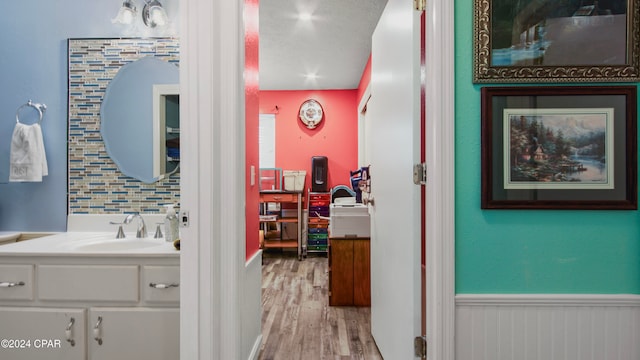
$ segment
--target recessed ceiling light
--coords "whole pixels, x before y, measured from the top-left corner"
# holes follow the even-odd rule
[[[298,18],[303,21],[309,21],[313,18],[312,17],[311,13],[304,12],[300,12],[302,13],[299,13]]]

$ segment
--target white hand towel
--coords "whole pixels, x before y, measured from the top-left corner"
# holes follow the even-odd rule
[[[10,153],[10,172],[9,181],[14,182],[38,182],[42,181],[42,177],[48,175],[48,169],[41,128],[39,124],[27,125],[18,122],[15,127],[12,138]]]

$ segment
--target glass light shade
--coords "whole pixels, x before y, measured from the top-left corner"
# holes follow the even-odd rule
[[[166,12],[158,0],[152,0],[144,6],[143,11],[143,20],[146,25],[153,28],[156,27],[162,27],[166,25],[168,21],[168,17]]]
[[[156,26],[162,26],[166,25],[167,21],[167,15],[165,11],[162,7],[155,7],[150,9],[150,14],[151,22],[156,24]]]
[[[117,16],[113,20],[112,18],[112,23],[131,24],[136,14],[136,8],[133,4],[131,0],[125,0],[122,5],[118,12]]]

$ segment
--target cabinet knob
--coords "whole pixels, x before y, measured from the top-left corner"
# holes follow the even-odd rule
[[[175,283],[168,284],[158,283],[149,283],[149,286],[153,288],[160,289],[164,289],[176,287],[179,287],[179,284]]]
[[[66,341],[69,342],[72,347],[76,346],[75,345],[75,341],[73,338],[73,326],[75,322],[75,320],[72,316],[65,330]]]
[[[96,324],[93,329],[94,338],[98,343],[98,345],[102,345],[103,339],[102,341],[101,325],[102,321],[102,317],[100,316],[99,316]]]
[[[0,282],[0,288],[5,287],[7,288],[19,286],[24,286],[25,284],[25,282],[21,281],[17,282]]]

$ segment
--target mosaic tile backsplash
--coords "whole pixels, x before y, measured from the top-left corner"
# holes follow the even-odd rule
[[[177,39],[171,38],[133,39],[68,39],[68,84],[69,88],[68,133],[68,214],[107,214],[133,212],[148,213],[164,212],[163,204],[172,203],[179,203],[179,172],[153,184],[147,184],[122,174],[106,152],[104,143],[100,134],[100,108],[107,86],[122,66],[146,56],[154,56],[166,61],[175,63],[179,63],[179,44]]]

